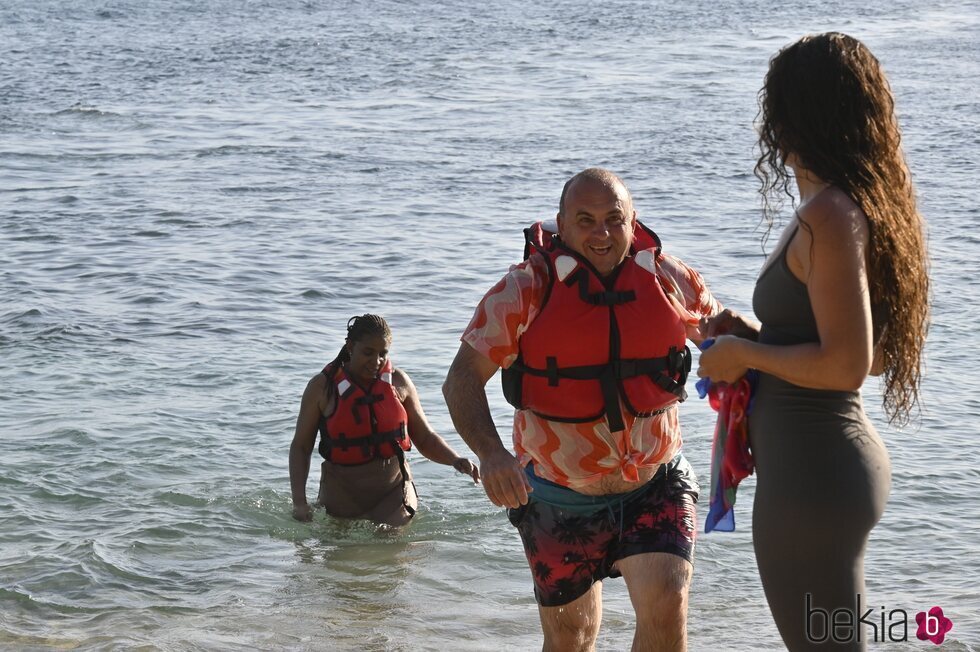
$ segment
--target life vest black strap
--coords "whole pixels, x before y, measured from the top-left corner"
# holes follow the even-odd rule
[[[356,424],[360,425],[362,421],[359,408],[361,406],[368,406],[370,411],[371,406],[384,400],[384,396],[380,394],[370,394],[356,398],[351,405],[351,413]]]
[[[622,418],[619,397],[619,383],[612,366],[606,366],[606,372],[601,375],[599,379],[600,386],[603,397],[606,418],[610,432],[618,432],[625,429],[625,424]]]
[[[362,406],[367,406],[373,425],[374,419],[372,406],[383,399],[383,395],[365,395],[355,399],[351,405],[351,412],[356,424],[360,425],[362,421],[359,408]]]
[[[612,306],[630,302],[636,299],[635,291],[631,290],[623,291],[618,291],[606,290],[594,293],[589,293],[589,273],[584,267],[580,267],[576,272],[570,275],[562,282],[570,288],[577,283],[579,292],[580,299],[584,302],[593,305]]]
[[[557,358],[552,356],[546,357],[546,363],[547,367],[545,373],[547,376],[549,386],[558,386],[559,382],[559,369],[557,365]]]
[[[557,386],[560,378],[575,380],[597,380],[600,385],[606,417],[611,431],[618,432],[625,428],[621,413],[619,398],[620,392],[620,381],[630,378],[648,376],[663,390],[675,396],[682,402],[688,397],[684,386],[691,368],[691,354],[687,347],[679,348],[671,346],[666,356],[656,358],[615,360],[604,364],[569,367],[558,367],[557,357],[547,356],[545,370],[527,366],[519,359],[508,368],[507,372],[547,378],[549,386]]]
[[[683,384],[691,367],[691,357],[687,347],[679,350],[672,346],[667,356],[656,358],[615,360],[610,363],[569,367],[558,367],[556,357],[546,357],[546,369],[540,369],[529,367],[519,360],[514,362],[510,368],[534,376],[548,378],[550,386],[556,386],[559,378],[574,380],[599,380],[611,369],[613,379],[619,380],[641,376],[675,375],[681,372],[682,378],[677,381]]]
[[[351,448],[360,447],[368,458],[372,455],[372,450],[385,443],[391,443],[397,450],[402,450],[400,444],[407,436],[407,424],[401,424],[398,428],[388,431],[380,432],[352,438],[348,437],[343,433],[339,433],[335,437],[325,436],[321,438],[320,452],[326,458],[332,449],[346,450]]]
[[[687,398],[687,393],[682,384],[667,376],[662,375],[655,378],[654,381],[659,386],[666,391],[673,394],[678,397],[679,401],[685,401]]]

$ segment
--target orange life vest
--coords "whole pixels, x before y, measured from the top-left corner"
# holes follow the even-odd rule
[[[626,259],[610,276],[602,278],[587,259],[568,248],[558,236],[549,234],[538,224],[526,230],[526,255],[543,255],[548,267],[549,283],[540,312],[520,338],[518,359],[502,373],[505,398],[518,409],[529,409],[543,418],[554,421],[585,422],[600,419],[604,414],[613,433],[624,429],[619,400],[633,416],[650,416],[687,397],[683,387],[691,365],[684,322],[670,303],[656,273],[656,261],[660,254],[660,242],[656,234],[637,222],[634,245]]]
[[[349,376],[343,368],[335,369],[329,365],[323,370],[329,382],[335,383],[335,407],[329,416],[321,418],[319,452],[327,461],[342,465],[355,465],[365,463],[376,458],[388,458],[411,449],[411,443],[408,433],[408,419],[406,410],[398,398],[391,381],[392,365],[388,359],[377,377],[366,387],[362,387]]]

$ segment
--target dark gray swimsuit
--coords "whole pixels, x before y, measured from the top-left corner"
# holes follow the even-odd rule
[[[853,623],[866,611],[863,560],[868,534],[883,512],[890,486],[890,463],[885,447],[865,414],[859,392],[818,390],[799,387],[769,374],[761,374],[750,421],[750,440],[756,465],[757,483],[753,516],[753,542],[766,597],[783,640],[790,650],[832,649],[837,650],[864,650],[870,630],[862,632],[861,642],[836,643],[823,615],[843,607],[854,613]],[[788,345],[820,341],[806,286],[793,275],[786,262],[786,250],[791,238],[759,278],[754,289],[753,308],[762,325],[759,341],[766,344]],[[807,594],[811,611],[807,612]],[[846,638],[842,629],[838,638]]]

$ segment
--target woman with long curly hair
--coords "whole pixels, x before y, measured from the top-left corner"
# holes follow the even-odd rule
[[[367,314],[350,318],[345,342],[336,358],[310,380],[304,393],[289,456],[289,468],[294,518],[301,521],[311,521],[314,508],[307,501],[306,488],[312,452],[318,431],[320,435],[319,451],[322,457],[319,497],[316,503],[334,517],[365,519],[392,526],[405,525],[414,515],[419,502],[405,454],[413,442],[425,458],[447,465],[479,482],[479,470],[471,460],[460,456],[432,429],[422,409],[416,388],[404,370],[393,367],[388,356],[393,335],[386,321],[378,315]]]
[[[902,150],[891,90],[876,57],[858,40],[838,32],[802,38],[773,57],[760,95],[760,155],[757,166],[768,224],[794,179],[800,203],[756,282],[752,306],[761,326],[729,310],[702,325],[706,335],[717,335],[714,345],[701,354],[698,375],[732,383],[751,368],[760,372],[748,430],[758,478],[753,515],[753,542],[765,594],[781,636],[791,651],[827,647],[861,650],[868,635],[858,635],[865,594],[863,559],[869,533],[883,512],[890,487],[890,463],[884,445],[863,410],[859,388],[869,374],[883,374],[884,406],[892,423],[905,424],[917,407],[922,354],[928,322],[928,277],[924,229]],[[855,614],[851,628],[833,628],[836,608]]]

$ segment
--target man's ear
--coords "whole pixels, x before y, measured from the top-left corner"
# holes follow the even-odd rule
[[[556,219],[558,234],[561,235],[563,230],[563,217],[561,211],[556,214]]]

